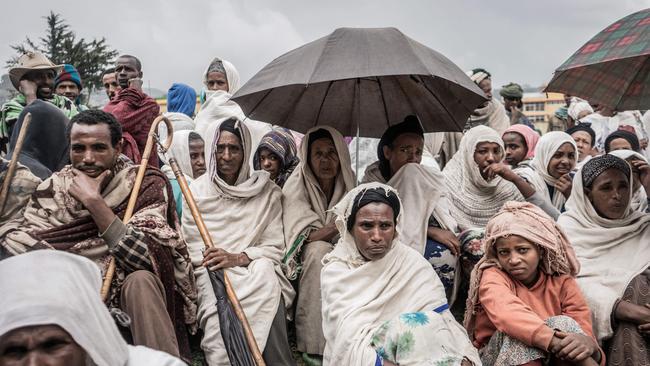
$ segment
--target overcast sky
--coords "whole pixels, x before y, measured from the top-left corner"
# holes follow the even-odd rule
[[[11,8],[0,12],[0,60],[3,64],[13,53],[8,45],[20,41],[26,36],[37,37],[44,33],[45,23],[42,18],[52,10],[61,14],[78,36],[88,38],[105,37],[110,45],[120,52],[136,55],[142,60],[145,83],[150,82],[152,87],[166,90],[173,82],[183,82],[201,88],[201,74],[215,55],[230,60],[238,69],[244,82],[274,58],[301,45],[326,35],[339,27],[396,27],[407,35],[447,56],[464,70],[482,66],[492,72],[495,88],[513,80],[522,84],[540,85],[549,81],[555,68],[595,34],[621,17],[650,6],[650,0],[539,0],[535,1],[467,0],[444,1],[430,0],[346,0],[313,1],[297,0],[171,0],[55,1],[34,0],[11,2]]]

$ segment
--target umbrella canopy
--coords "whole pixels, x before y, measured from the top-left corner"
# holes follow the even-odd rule
[[[361,136],[379,137],[388,126],[402,121],[405,116],[413,114],[419,117],[426,132],[461,131],[472,111],[486,100],[482,91],[451,61],[439,53],[413,40],[394,28],[339,28],[329,35],[302,46],[279,57],[262,69],[233,96],[248,117],[303,132],[317,125],[330,125],[346,136],[357,135],[357,126]]]
[[[586,43],[556,70],[553,78],[545,90],[578,96],[593,103],[602,104],[618,110],[627,110],[646,109],[650,108],[650,9],[646,9],[625,17],[609,26]]]

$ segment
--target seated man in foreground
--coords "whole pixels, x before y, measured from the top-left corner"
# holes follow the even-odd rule
[[[198,288],[198,322],[204,333],[201,343],[207,362],[210,366],[230,364],[224,343],[216,304],[217,300],[209,278],[208,270],[225,269],[250,325],[258,346],[263,353],[263,357],[268,365],[293,365],[286,329],[286,309],[293,297],[288,283],[281,273],[280,263],[284,249],[284,240],[282,226],[282,194],[279,187],[269,179],[269,173],[262,171],[249,172],[249,158],[251,154],[251,137],[247,126],[237,119],[231,118],[219,124],[212,124],[204,136],[211,138],[207,140],[206,158],[210,161],[207,172],[191,183],[190,189],[215,246],[206,250],[197,225],[185,200],[183,205],[182,230],[183,236],[188,244]]]
[[[106,366],[110,365],[131,366],[149,365],[168,366],[186,365],[182,361],[167,354],[144,347],[127,345],[99,296],[102,277],[98,268],[93,262],[80,256],[56,251],[35,251],[0,262],[0,278],[9,279],[0,283],[0,309],[0,365],[86,366],[91,365]],[[38,270],[25,271],[26,267]]]
[[[187,250],[176,229],[176,219],[170,184],[159,170],[150,169],[146,172],[131,220],[126,223],[122,220],[135,179],[138,167],[124,162],[119,157],[122,146],[121,127],[114,117],[102,111],[91,110],[82,112],[73,118],[69,127],[70,139],[70,159],[72,164],[55,173],[38,186],[27,205],[23,216],[6,224],[2,229],[4,236],[0,241],[0,257],[18,255],[32,250],[43,249],[61,250],[84,256],[92,260],[106,273],[111,256],[116,259],[116,271],[107,301],[110,306],[119,308],[128,314],[132,320],[130,328],[134,344],[143,345],[178,356],[180,345],[182,351],[189,351],[185,326],[195,323],[195,289]]]

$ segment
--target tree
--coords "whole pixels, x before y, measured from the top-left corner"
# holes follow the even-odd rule
[[[35,42],[27,36],[23,43],[9,46],[18,53],[7,62],[7,68],[13,67],[20,56],[29,51],[44,53],[54,64],[62,64],[66,63],[74,65],[78,71],[89,96],[93,89],[100,88],[102,84],[101,73],[111,65],[118,52],[110,47],[104,38],[88,41],[83,38],[78,39],[70,27],[60,15],[50,11],[49,15],[45,17],[47,24],[46,34]]]

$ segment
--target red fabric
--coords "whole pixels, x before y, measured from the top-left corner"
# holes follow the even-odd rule
[[[113,114],[123,127],[124,149],[123,153],[135,163],[139,165],[146,144],[149,131],[154,120],[159,114],[160,109],[157,103],[150,97],[141,91],[134,88],[127,88],[121,90],[114,99],[102,109],[106,112]],[[149,166],[158,168],[158,156],[155,151],[151,153],[148,163]]]

